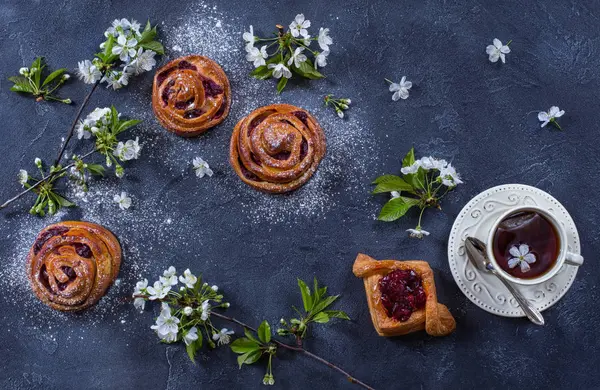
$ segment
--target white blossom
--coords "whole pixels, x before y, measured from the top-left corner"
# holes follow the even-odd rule
[[[254,43],[256,40],[256,36],[254,36],[253,27],[254,26],[250,25],[249,30],[249,32],[244,32],[243,35],[243,40],[247,42],[246,47],[246,51],[250,51],[250,49],[254,47]]]
[[[211,290],[214,292],[218,292],[218,286],[214,285],[212,287],[211,285]]]
[[[179,281],[184,284],[189,288],[193,288],[195,284],[197,281],[197,277],[193,275],[189,269],[189,268],[184,271],[183,276],[179,276]]]
[[[178,282],[178,280],[175,267],[171,266],[168,269],[163,272],[163,276],[159,277],[160,282],[164,285],[176,285]]]
[[[122,161],[126,161],[139,158],[141,148],[139,144],[139,136],[134,140],[129,140],[124,143],[123,142],[119,142],[113,153],[116,156]]]
[[[128,64],[127,68],[129,72],[135,75],[138,75],[146,71],[151,71],[156,64],[156,61],[154,57],[157,54],[151,50],[144,50],[140,47],[137,52],[135,59]]]
[[[123,210],[129,209],[129,206],[130,208],[132,202],[131,198],[127,196],[126,192],[121,192],[121,194],[120,195],[116,194],[113,198],[114,202],[118,204],[120,209]]]
[[[508,265],[510,269],[514,268],[519,265],[522,272],[528,272],[531,268],[529,264],[532,264],[536,262],[536,256],[530,252],[530,247],[526,244],[522,244],[517,247],[516,245],[511,247],[508,252],[513,256],[510,260],[509,258]]]
[[[195,157],[192,162],[193,168],[195,172],[197,177],[203,178],[206,174],[210,177],[214,176],[213,175],[213,171],[210,168],[207,162],[205,161],[200,157]]]
[[[324,50],[324,51],[317,54],[315,58],[315,68],[316,70],[318,66],[321,67],[325,67],[327,64],[327,57],[330,53],[329,50]]]
[[[104,108],[96,108],[86,117],[86,121],[89,120],[90,122],[94,122],[94,123],[99,121],[103,124],[108,124],[110,120],[111,110],[110,108],[106,107]]]
[[[184,333],[183,340],[187,346],[191,344],[198,339],[197,328],[195,327],[191,327],[186,333]]]
[[[201,310],[201,319],[204,321],[208,320],[210,309],[211,308],[208,300],[204,300],[206,301],[203,301],[200,308]]]
[[[389,91],[394,93],[392,97],[392,101],[396,101],[400,99],[407,99],[409,96],[409,90],[412,86],[412,82],[406,80],[406,76],[403,76],[400,83],[392,83],[389,87]]]
[[[128,38],[124,35],[119,35],[115,44],[112,49],[112,54],[119,55],[120,60],[124,62],[128,62],[130,58],[136,55],[135,47],[138,43],[138,40],[134,38]]]
[[[25,67],[23,67],[19,69],[19,73],[24,76],[28,75],[29,72],[29,68]]]
[[[234,331],[230,331],[226,328],[222,328],[219,333],[213,333],[212,337],[214,341],[216,341],[218,345],[224,345],[229,344],[231,338],[230,335],[234,334]]]
[[[447,164],[447,165],[440,169],[440,177],[443,185],[450,187],[454,187],[459,184],[462,184],[463,182],[453,166],[451,164]]]
[[[303,48],[305,47],[297,47],[287,63],[290,67],[293,63],[297,69],[298,68],[299,68],[301,64],[307,60],[307,59],[306,55],[302,54],[305,49]]]
[[[163,341],[168,342],[174,342],[177,338],[179,319],[171,315],[171,310],[167,303],[163,303],[162,306],[161,312],[159,316],[156,321],[156,324],[151,326],[151,329],[155,330],[157,334]]]
[[[489,56],[489,61],[494,63],[501,59],[502,63],[505,63],[505,54],[510,53],[510,49],[507,45],[503,45],[501,41],[496,38],[493,39],[493,44],[486,47],[486,52]]]
[[[311,24],[309,20],[305,20],[304,14],[297,14],[293,22],[289,26],[290,31],[294,38],[300,36],[307,37],[308,33],[307,29]]]
[[[260,49],[253,47],[249,49],[246,58],[248,61],[253,62],[254,67],[264,66],[266,64],[265,60],[268,58],[268,54],[266,50],[267,46],[263,45]]]
[[[273,77],[277,78],[278,79],[282,77],[282,76],[289,79],[292,75],[291,71],[282,63],[277,63],[279,64],[268,64],[268,68],[273,70]]]
[[[146,288],[150,300],[162,299],[167,296],[168,292],[172,289],[170,285],[163,285],[160,281],[156,281],[153,286],[150,286]]]
[[[448,163],[442,159],[437,159],[433,157],[429,156],[430,157],[424,157],[414,162],[411,166],[401,168],[401,172],[404,174],[412,174],[416,173],[420,167],[426,171],[433,170],[441,170],[447,167]]]
[[[565,110],[560,110],[558,106],[553,106],[547,111],[549,112],[543,112],[543,111],[538,113],[538,119],[542,122],[541,127],[545,127],[549,122],[553,121],[557,118],[561,117],[565,114]]]
[[[79,78],[83,80],[87,84],[93,84],[97,82],[102,76],[102,74],[98,68],[92,62],[88,60],[83,60],[85,61],[78,62],[78,67],[77,74]]]
[[[42,160],[38,157],[37,156],[34,160],[34,164],[39,168],[43,167],[42,166]]]
[[[344,112],[342,110],[338,109],[337,112],[338,117],[343,119],[344,117]]]
[[[322,50],[325,51],[329,52],[329,47],[333,42],[332,38],[329,35],[329,28],[320,28],[318,38],[318,43]]]
[[[144,295],[145,291],[148,286],[148,282],[147,278],[137,282],[135,288],[133,295],[134,297],[137,295]],[[134,298],[134,307],[140,310],[143,310],[145,306],[145,302],[146,302],[144,298],[136,297],[138,298]]]
[[[25,185],[28,181],[29,176],[27,171],[22,169],[19,172],[18,176],[18,180],[20,184],[24,187]]]
[[[183,311],[184,315],[189,316],[193,313],[193,308],[189,306],[185,306],[187,307],[184,307]]]
[[[418,238],[420,239],[424,237],[424,236],[428,236],[430,234],[428,231],[424,230],[419,227],[415,228],[417,229],[407,229],[407,231],[412,238]]]

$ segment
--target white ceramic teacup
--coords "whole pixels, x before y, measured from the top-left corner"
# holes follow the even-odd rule
[[[583,257],[577,254],[568,251],[567,244],[567,232],[564,226],[558,221],[556,217],[546,210],[535,206],[517,206],[506,211],[495,221],[490,230],[487,240],[487,254],[489,259],[498,273],[503,277],[508,280],[515,283],[525,285],[535,285],[546,281],[553,277],[561,268],[565,264],[579,266],[583,264]],[[557,257],[553,267],[546,272],[534,278],[520,278],[510,275],[500,267],[493,254],[493,242],[497,228],[502,221],[510,215],[525,211],[531,211],[536,212],[545,217],[554,227],[559,239],[559,249]]]

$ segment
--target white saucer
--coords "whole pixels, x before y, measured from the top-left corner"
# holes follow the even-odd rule
[[[509,317],[521,317],[525,316],[515,300],[498,279],[492,274],[481,272],[467,259],[463,240],[468,236],[473,236],[485,242],[492,223],[506,210],[517,205],[536,205],[543,208],[554,214],[567,230],[568,250],[580,254],[580,244],[579,237],[575,224],[566,209],[553,197],[547,193],[534,187],[518,184],[509,184],[491,188],[474,197],[461,211],[454,223],[449,237],[448,248],[449,263],[454,279],[463,293],[476,305],[493,314]],[[538,310],[543,311],[557,302],[568,290],[572,284],[577,273],[578,267],[565,264],[554,277],[539,285],[527,286],[515,284],[522,294],[532,302]]]

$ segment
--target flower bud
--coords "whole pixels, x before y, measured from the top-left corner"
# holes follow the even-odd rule
[[[29,68],[25,67],[21,67],[23,68],[20,68],[19,73],[24,76],[27,76],[29,73]]]
[[[42,167],[42,163],[41,159],[36,157],[34,161],[35,165],[39,168],[41,169]]]
[[[187,306],[183,309],[183,313],[187,316],[190,316],[193,312],[193,311],[192,307]]]

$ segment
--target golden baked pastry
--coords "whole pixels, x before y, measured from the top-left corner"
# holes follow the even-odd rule
[[[366,292],[367,300],[373,324],[378,334],[382,336],[393,336],[402,335],[425,329],[427,333],[433,336],[446,336],[455,330],[456,323],[453,317],[445,305],[438,303],[437,299],[433,273],[428,263],[424,261],[408,261],[386,260],[378,261],[364,254],[358,254],[353,266],[353,273],[358,277],[363,278]],[[416,301],[424,299],[424,307],[418,308],[418,304],[411,304],[414,311],[410,312],[410,304],[402,306],[408,301],[399,301],[398,307],[391,301],[394,306],[393,313],[389,311],[390,299],[382,295],[382,279],[394,272],[398,272],[399,269],[400,278],[404,275],[421,285],[425,296],[420,298],[415,288],[410,293]],[[385,288],[389,289],[390,284],[396,283],[394,288],[401,289],[405,287],[397,286],[405,283],[404,281],[386,280]],[[412,275],[411,270],[419,277]],[[403,320],[397,320],[398,315]]]
[[[307,111],[295,106],[286,104],[273,104],[255,110],[237,123],[233,132],[230,145],[230,161],[235,171],[243,181],[256,189],[271,193],[282,193],[294,190],[306,183],[316,170],[326,151],[325,136],[316,119]]]
[[[27,274],[34,292],[41,301],[54,309],[64,311],[76,311],[84,309],[96,303],[103,295],[116,278],[118,274],[121,261],[121,248],[117,239],[112,233],[103,227],[93,223],[74,221],[66,221],[48,226],[39,233],[29,252],[27,260]]]
[[[189,137],[198,135],[222,122],[228,115],[230,107],[230,86],[228,78],[220,66],[209,58],[198,55],[191,55],[175,59],[159,69],[156,73],[154,79],[152,97],[152,104],[155,115],[161,124],[168,130],[183,137]]]

